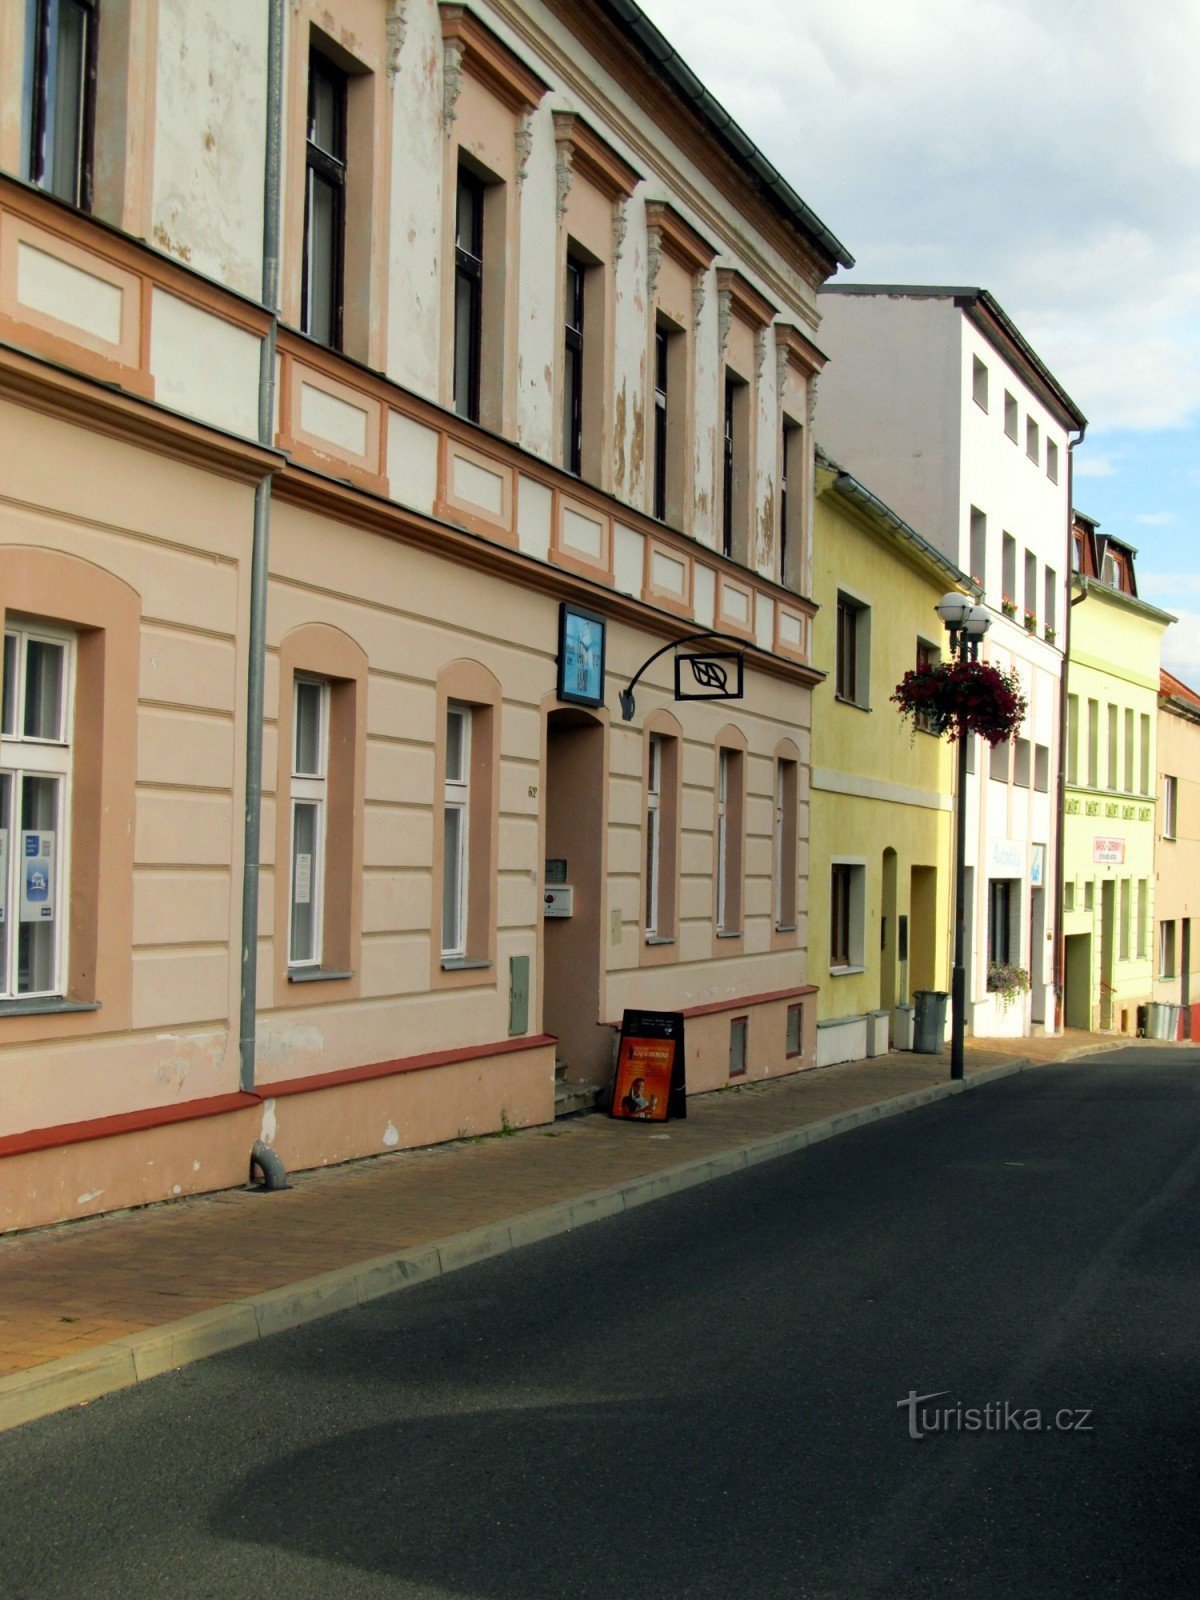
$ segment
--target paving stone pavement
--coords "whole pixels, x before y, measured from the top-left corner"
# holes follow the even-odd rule
[[[691,1099],[686,1121],[639,1125],[592,1114],[543,1127],[388,1155],[292,1176],[293,1188],[272,1194],[241,1188],[0,1238],[0,1428],[345,1305],[648,1200],[949,1092],[948,1058],[895,1052],[883,1057],[730,1088]],[[969,1042],[966,1058],[968,1083],[1042,1062],[1138,1043],[1108,1035],[1069,1034],[1052,1038]]]

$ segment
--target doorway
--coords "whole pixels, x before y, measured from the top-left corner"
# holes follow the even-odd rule
[[[1113,1029],[1114,1004],[1115,952],[1114,939],[1115,917],[1115,880],[1110,878],[1101,883],[1100,978],[1100,1029],[1106,1031]]]
[[[1092,1026],[1091,980],[1092,976],[1092,934],[1070,934],[1065,938],[1064,999],[1064,1022],[1067,1027],[1090,1031]]]
[[[896,1006],[899,998],[897,978],[899,957],[898,940],[897,899],[898,860],[896,851],[890,847],[884,850],[882,860],[881,957],[879,1007],[890,1012]]]
[[[912,994],[922,989],[931,990],[938,988],[937,957],[937,873],[934,867],[912,866],[910,876],[909,972]]]
[[[547,719],[545,781],[545,851],[547,880],[571,886],[571,915],[543,918],[543,1014],[545,1030],[558,1037],[556,1056],[567,1082],[607,1082],[611,1063],[611,1039],[608,1030],[600,1027],[604,904],[604,839],[606,820],[606,728],[600,720],[586,711],[573,708],[549,712]]]

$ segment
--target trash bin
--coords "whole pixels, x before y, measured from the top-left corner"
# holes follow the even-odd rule
[[[1170,1024],[1170,1006],[1157,1002],[1149,1002],[1146,1007],[1145,1037],[1155,1040],[1165,1040],[1171,1036],[1168,1031]]]
[[[914,1052],[940,1054],[945,1046],[945,1031],[946,1009],[949,996],[946,991],[919,990],[914,993],[915,1013],[912,1048]]]
[[[1162,1035],[1163,1039],[1175,1042],[1179,1037],[1179,1022],[1182,1006],[1172,1003],[1164,1003],[1162,1009],[1167,1015],[1165,1023],[1165,1029]]]

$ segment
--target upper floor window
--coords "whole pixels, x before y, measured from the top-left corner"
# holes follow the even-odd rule
[[[800,590],[803,581],[804,503],[805,477],[805,429],[785,415],[782,426],[779,545],[779,575],[781,583]]]
[[[1019,425],[1018,406],[1016,398],[1006,390],[1004,398],[1004,430],[1007,437],[1015,443],[1018,438]]]
[[[936,645],[924,639],[918,639],[916,653],[916,666],[918,670],[935,667],[940,663],[941,653]],[[914,719],[915,728],[928,732],[937,732],[934,720],[929,712],[919,712]]]
[[[1164,775],[1162,830],[1162,838],[1173,840],[1177,835],[1177,813],[1178,779],[1172,775]]]
[[[65,201],[86,210],[91,210],[98,29],[96,0],[34,0],[29,9],[32,21],[32,45],[27,112],[29,180]]]
[[[863,706],[869,704],[869,608],[840,592],[837,598],[836,625],[837,629],[835,691],[839,699]]]
[[[1059,451],[1057,443],[1051,440],[1046,441],[1046,467],[1047,475],[1051,482],[1057,484],[1059,480]]]
[[[730,369],[725,369],[722,434],[722,553],[728,557],[744,558],[747,530],[747,493],[749,466],[749,420],[750,390],[746,382]]]
[[[1035,420],[1030,417],[1026,418],[1026,452],[1029,459],[1035,462],[1039,460],[1040,447],[1039,428]]]
[[[65,973],[72,755],[70,732],[74,638],[30,624],[11,627],[4,636],[3,715],[0,731],[0,995],[7,998],[62,994]]]
[[[586,267],[576,256],[568,255],[566,266],[566,288],[564,318],[563,417],[563,466],[576,475],[582,474],[583,456],[584,372],[585,350],[584,343],[585,293]]]
[[[474,175],[459,167],[456,208],[454,333],[454,406],[458,414],[474,422],[479,422],[483,327],[484,186]]]
[[[986,413],[988,409],[988,367],[976,356],[972,356],[972,398]]]
[[[344,73],[316,51],[310,53],[307,122],[305,216],[301,321],[302,331],[333,348],[342,347],[344,294],[343,287],[345,226],[347,81]]]

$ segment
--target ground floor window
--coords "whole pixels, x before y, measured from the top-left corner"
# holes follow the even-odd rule
[[[72,669],[74,652],[72,636],[17,623],[4,631],[3,714],[0,730],[0,997],[55,996],[62,993],[68,908]]]
[[[1019,905],[1019,879],[990,879],[988,886],[988,965],[1013,965],[1018,957],[1017,942],[1013,933],[1015,912]]]

